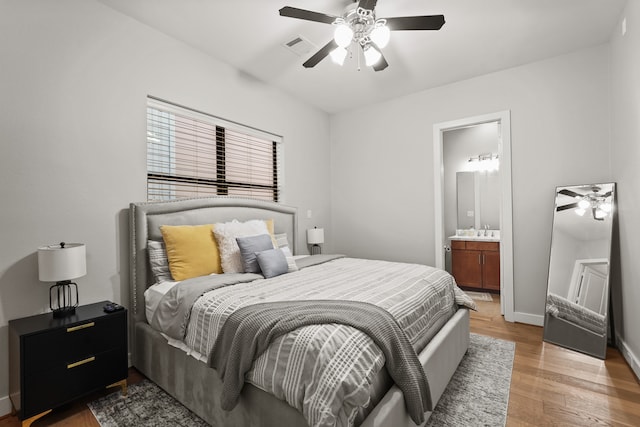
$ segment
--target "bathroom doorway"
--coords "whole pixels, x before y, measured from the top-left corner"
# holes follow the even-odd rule
[[[434,124],[435,216],[436,244],[436,266],[451,271],[450,260],[451,237],[461,233],[469,236],[464,239],[499,240],[501,311],[507,321],[513,321],[513,281],[511,173],[510,111],[497,113]],[[498,171],[479,174],[479,170],[489,170],[498,166]],[[462,189],[458,195],[458,184]],[[455,245],[460,248],[460,241]]]

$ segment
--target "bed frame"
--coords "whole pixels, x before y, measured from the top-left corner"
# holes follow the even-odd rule
[[[146,249],[148,239],[162,241],[159,225],[194,225],[234,220],[245,221],[251,219],[274,219],[275,233],[287,233],[293,252],[297,254],[298,225],[296,208],[270,202],[224,197],[212,198],[184,199],[162,202],[131,203],[130,208],[130,347],[132,364],[142,373],[210,424],[221,426],[308,426],[302,414],[285,402],[249,384],[244,387],[238,405],[230,412],[220,409],[221,381],[216,371],[182,351],[168,344],[166,339],[148,324],[145,316],[144,291],[153,284]],[[467,309],[459,309],[418,356],[428,375],[432,402],[438,401],[469,345],[469,315]],[[362,427],[385,426],[416,426],[406,411],[402,391],[394,385],[361,423]]]

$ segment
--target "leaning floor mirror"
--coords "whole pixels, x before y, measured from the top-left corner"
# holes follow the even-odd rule
[[[603,359],[606,355],[609,319],[609,277],[612,231],[615,212],[615,183],[606,183],[563,187],[558,187],[556,191],[551,242],[551,248],[545,310],[544,331],[544,340],[549,342]]]

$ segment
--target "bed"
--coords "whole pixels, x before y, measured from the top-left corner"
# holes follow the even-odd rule
[[[232,410],[222,410],[221,405],[222,382],[217,372],[205,361],[169,342],[167,335],[150,326],[145,309],[145,291],[154,284],[147,249],[149,243],[163,241],[160,226],[197,225],[232,221],[271,220],[276,235],[286,235],[293,254],[297,253],[298,235],[297,209],[276,203],[223,197],[132,203],[130,207],[130,344],[132,364],[142,373],[210,424],[229,426],[308,426],[309,422],[298,409],[251,383],[245,384],[235,405]],[[469,316],[467,308],[456,308],[438,329],[423,350],[419,352],[418,359],[428,378],[428,394],[434,408],[469,345]],[[365,427],[378,426],[416,426],[408,412],[403,393],[397,385],[385,386],[384,368],[370,386],[373,398],[367,407],[359,411],[354,423]],[[345,267],[345,263],[362,263],[362,261],[338,259],[320,260],[322,265]],[[311,266],[301,271],[306,274],[319,266]]]

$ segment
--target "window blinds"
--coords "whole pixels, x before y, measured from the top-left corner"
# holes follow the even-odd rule
[[[227,195],[275,201],[280,200],[281,166],[281,137],[185,108],[149,98],[147,109],[147,186],[148,200],[164,200],[187,197],[204,197],[214,195]]]

